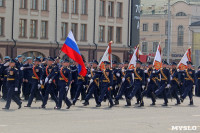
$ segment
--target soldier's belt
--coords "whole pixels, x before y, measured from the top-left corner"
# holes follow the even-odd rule
[[[167,79],[163,78],[161,80],[167,81]]]
[[[200,79],[199,77],[198,79]]]
[[[15,80],[15,78],[7,78],[7,81],[11,81]]]
[[[139,78],[135,78],[133,79],[139,80]]]
[[[59,78],[59,80],[64,80],[64,78]],[[67,81],[68,83],[68,79],[67,77]]]
[[[4,77],[7,77],[7,75],[4,75]]]
[[[32,76],[32,79],[38,79],[36,77]]]
[[[79,77],[78,76],[79,81],[81,78],[81,80],[85,80],[83,78]]]
[[[101,80],[104,82],[110,82],[107,80]]]
[[[191,80],[192,81],[190,78],[185,78],[185,80]]]

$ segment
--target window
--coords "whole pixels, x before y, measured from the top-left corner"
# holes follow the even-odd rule
[[[117,27],[116,30],[116,41],[117,43],[121,43],[122,41],[122,28],[121,27]]]
[[[113,27],[112,26],[108,26],[108,42],[113,41]]]
[[[153,51],[155,54],[156,50],[157,52],[158,42],[153,42]]]
[[[160,24],[157,23],[153,24],[153,31],[159,31],[159,25]]]
[[[38,5],[37,0],[31,0],[31,9],[36,10],[38,9],[37,3]]]
[[[42,8],[41,10],[46,11],[48,10],[48,0],[42,0],[42,6],[41,4]]]
[[[71,30],[74,36],[75,40],[77,40],[77,30],[78,32],[77,24],[76,23],[72,23],[72,25]]]
[[[20,8],[23,9],[27,9],[27,0],[20,0]]]
[[[68,13],[68,0],[62,0],[62,12],[67,13]]]
[[[179,46],[183,46],[183,42],[184,34],[184,30],[183,26],[178,26],[178,36],[177,40],[178,38],[177,43],[178,41],[177,45]]]
[[[81,41],[86,41],[87,39],[87,25],[85,24],[81,24]]]
[[[78,14],[78,0],[72,0],[72,13],[74,14]]]
[[[104,39],[105,35],[104,37],[105,31],[105,27],[103,26],[99,26],[99,42],[104,42],[105,41],[105,37]]]
[[[168,35],[168,21],[165,21],[165,35]]]
[[[121,2],[117,2],[117,18],[122,18],[122,3]]]
[[[100,16],[105,16],[105,2],[106,1],[102,0],[100,2]]]
[[[0,36],[3,36],[4,34],[4,18],[0,18]]]
[[[48,35],[47,36],[48,30],[48,22],[46,21],[41,21],[41,38],[43,39],[47,39]]]
[[[4,7],[4,0],[0,0],[0,7]]]
[[[114,17],[114,12],[113,14],[114,10],[114,2],[109,1],[108,6],[108,17]]]
[[[143,24],[143,31],[148,31],[148,24]]]
[[[20,19],[19,24],[19,37],[26,37],[26,20],[24,19]]]
[[[146,42],[142,42],[142,52],[147,52],[148,48],[148,43]]]
[[[61,32],[62,38],[60,39],[66,39],[67,37],[68,27],[68,23],[62,22],[61,26],[61,30],[62,34]]]
[[[83,3],[81,3],[82,5],[81,8],[82,6],[81,10],[81,14],[87,14],[87,0],[82,0],[81,2]]]
[[[175,15],[177,16],[187,16],[184,12],[180,12]]]
[[[31,20],[30,23],[30,37],[32,38],[36,38],[37,36],[37,20]]]

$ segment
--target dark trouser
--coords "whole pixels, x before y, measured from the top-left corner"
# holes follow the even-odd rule
[[[194,101],[193,100],[193,93],[192,95],[193,83],[190,81],[189,81],[184,84],[185,88],[185,90],[182,96],[180,97],[183,99],[187,98],[185,97],[188,96],[189,96],[190,102]]]
[[[58,101],[54,91],[54,83],[49,83],[51,84],[47,83],[45,95],[43,99],[43,104],[42,105],[43,107],[46,106],[48,99],[49,94],[50,94],[52,99],[53,99],[56,104],[56,107],[58,105]]]
[[[19,79],[18,91],[17,92],[18,97],[20,97],[21,92],[21,88],[23,81],[23,79]]]
[[[76,82],[73,82],[71,85],[70,93],[71,97],[71,99],[74,99],[76,94],[77,86]]]
[[[97,86],[94,82],[90,85],[88,94],[86,96],[85,101],[87,101],[88,102],[92,96],[93,93],[94,95],[96,103],[98,103],[98,93],[97,89],[99,88]]]
[[[31,83],[29,82],[24,82],[23,85],[23,94],[25,98],[25,100],[28,100],[31,90]]]
[[[71,104],[70,100],[67,98],[67,92],[65,87],[67,86],[63,84],[59,84],[59,86],[58,86],[60,90],[59,91],[58,105],[57,107],[60,108],[62,107],[62,100],[64,100],[67,106],[70,106]]]
[[[39,89],[38,88],[38,81],[35,82],[35,80],[32,84],[31,93],[28,100],[28,104],[26,105],[31,105],[34,98],[34,97],[38,95],[42,98],[42,94],[41,96]]]
[[[168,86],[164,83],[165,84],[161,84],[160,88],[155,91],[155,95],[157,96],[161,94],[163,95],[164,101],[165,103],[169,103],[168,102],[166,91],[166,86]]]
[[[7,97],[7,101],[5,107],[6,108],[10,109],[8,108],[10,108],[11,100],[11,99],[14,100],[14,103],[15,101],[18,106],[19,104],[20,106],[21,102],[15,93],[16,93],[15,90],[15,86],[13,85],[9,85],[7,86],[8,90]]]
[[[75,102],[76,104],[76,102],[79,97],[81,93],[84,89],[83,84],[83,82],[79,82],[78,85],[77,92],[76,90],[75,99],[74,97],[73,102]]]
[[[171,87],[168,93],[167,92],[167,97],[171,95],[173,95],[176,99],[178,104],[179,102],[180,104],[180,100],[178,96],[178,89],[179,87],[177,83],[173,83],[172,85],[171,83]]]
[[[122,84],[118,94],[115,98],[117,101],[121,98],[123,97],[121,96],[125,94],[126,99],[127,98],[129,94],[129,92],[130,92],[128,88],[130,85],[131,84],[127,81],[126,81],[123,83]]]
[[[101,92],[98,102],[99,105],[104,99],[105,93],[106,95],[106,96],[108,99],[111,105],[113,105],[113,103],[110,92],[108,90],[109,84],[107,83],[103,83],[102,85]]]
[[[153,84],[148,84],[147,88],[148,89],[142,92],[142,97],[148,95],[151,97],[152,103],[155,103],[155,98],[153,96],[155,90],[157,86],[156,84],[152,83]]]
[[[2,98],[5,99],[7,98],[8,87],[7,89],[6,81],[4,79],[2,86],[2,95],[3,93]]]
[[[195,94],[196,96],[200,96],[200,80],[198,79],[195,90]]]
[[[127,98],[130,99],[132,99],[136,94],[140,97],[137,97],[141,99],[141,92],[142,84],[138,83],[140,84],[135,83],[134,88],[130,94]]]

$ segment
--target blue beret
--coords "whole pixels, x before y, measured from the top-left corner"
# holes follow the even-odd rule
[[[169,64],[165,61],[161,62],[166,65],[167,65]]]
[[[48,60],[51,61],[55,61],[53,57],[48,57]]]
[[[191,64],[192,66],[192,62],[191,61],[187,61],[187,64]]]
[[[5,56],[4,59],[10,59],[10,57],[9,56]]]
[[[28,57],[25,59],[29,60],[33,58],[32,57]]]
[[[41,62],[40,58],[36,57],[34,60],[34,61],[38,61]]]
[[[172,62],[172,65],[177,65],[177,63],[176,62]]]
[[[68,62],[69,64],[69,60],[68,59],[64,59],[63,62]]]
[[[21,58],[22,56],[23,55],[18,55],[17,58]]]
[[[111,63],[107,61],[104,61],[105,66],[106,65],[109,65]]]

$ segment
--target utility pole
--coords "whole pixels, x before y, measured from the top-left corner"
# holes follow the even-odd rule
[[[169,63],[170,56],[170,52],[171,38],[171,9],[170,0],[168,0],[168,37],[167,35],[168,42],[167,55],[167,62]]]

